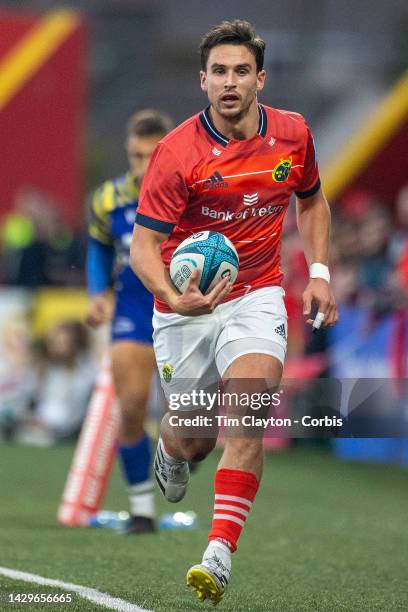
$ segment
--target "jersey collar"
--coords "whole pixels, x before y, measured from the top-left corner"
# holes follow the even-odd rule
[[[199,117],[202,124],[204,128],[210,136],[213,139],[221,145],[225,147],[227,146],[230,140],[227,137],[217,130],[212,121],[210,116],[209,109],[211,107],[208,107],[200,113]],[[266,112],[264,108],[261,104],[258,104],[259,121],[258,126],[257,134],[263,137],[265,137],[267,130],[267,117]]]

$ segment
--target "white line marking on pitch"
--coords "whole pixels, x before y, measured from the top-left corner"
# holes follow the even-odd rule
[[[47,586],[56,587],[68,591],[75,592],[82,597],[107,608],[121,612],[153,612],[121,599],[113,597],[106,593],[101,592],[95,589],[75,584],[52,579],[45,578],[41,576],[33,574],[2,567],[0,567],[0,574],[8,577],[12,579]]]

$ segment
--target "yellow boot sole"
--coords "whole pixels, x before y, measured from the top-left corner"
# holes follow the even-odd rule
[[[212,576],[199,566],[194,566],[188,572],[186,578],[187,585],[192,587],[197,593],[198,599],[201,601],[208,599],[214,603],[214,605],[218,604],[224,596],[224,589],[221,589]]]

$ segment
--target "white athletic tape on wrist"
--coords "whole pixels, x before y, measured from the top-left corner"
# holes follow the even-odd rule
[[[329,268],[325,265],[321,263],[317,262],[310,264],[309,270],[309,274],[310,278],[321,278],[325,280],[329,283],[330,283],[330,275]]]

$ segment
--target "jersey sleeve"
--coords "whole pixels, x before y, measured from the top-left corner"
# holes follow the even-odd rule
[[[310,197],[316,193],[320,188],[320,184],[319,171],[317,162],[313,136],[308,126],[306,126],[307,134],[306,150],[302,178],[295,193],[298,198],[302,199]]]
[[[107,182],[96,190],[88,202],[88,232],[90,237],[107,246],[111,246],[114,242],[110,227],[110,212],[113,208],[114,198],[114,187],[112,183]]]
[[[114,246],[106,245],[90,237],[88,245],[86,265],[86,271],[88,291],[91,296],[104,291],[111,286],[113,265],[115,256]]]
[[[160,143],[154,152],[146,174],[143,180],[136,217],[136,224],[140,225],[159,232],[169,234],[177,224],[186,207],[189,193],[187,185],[186,174],[180,161],[165,143]]]

